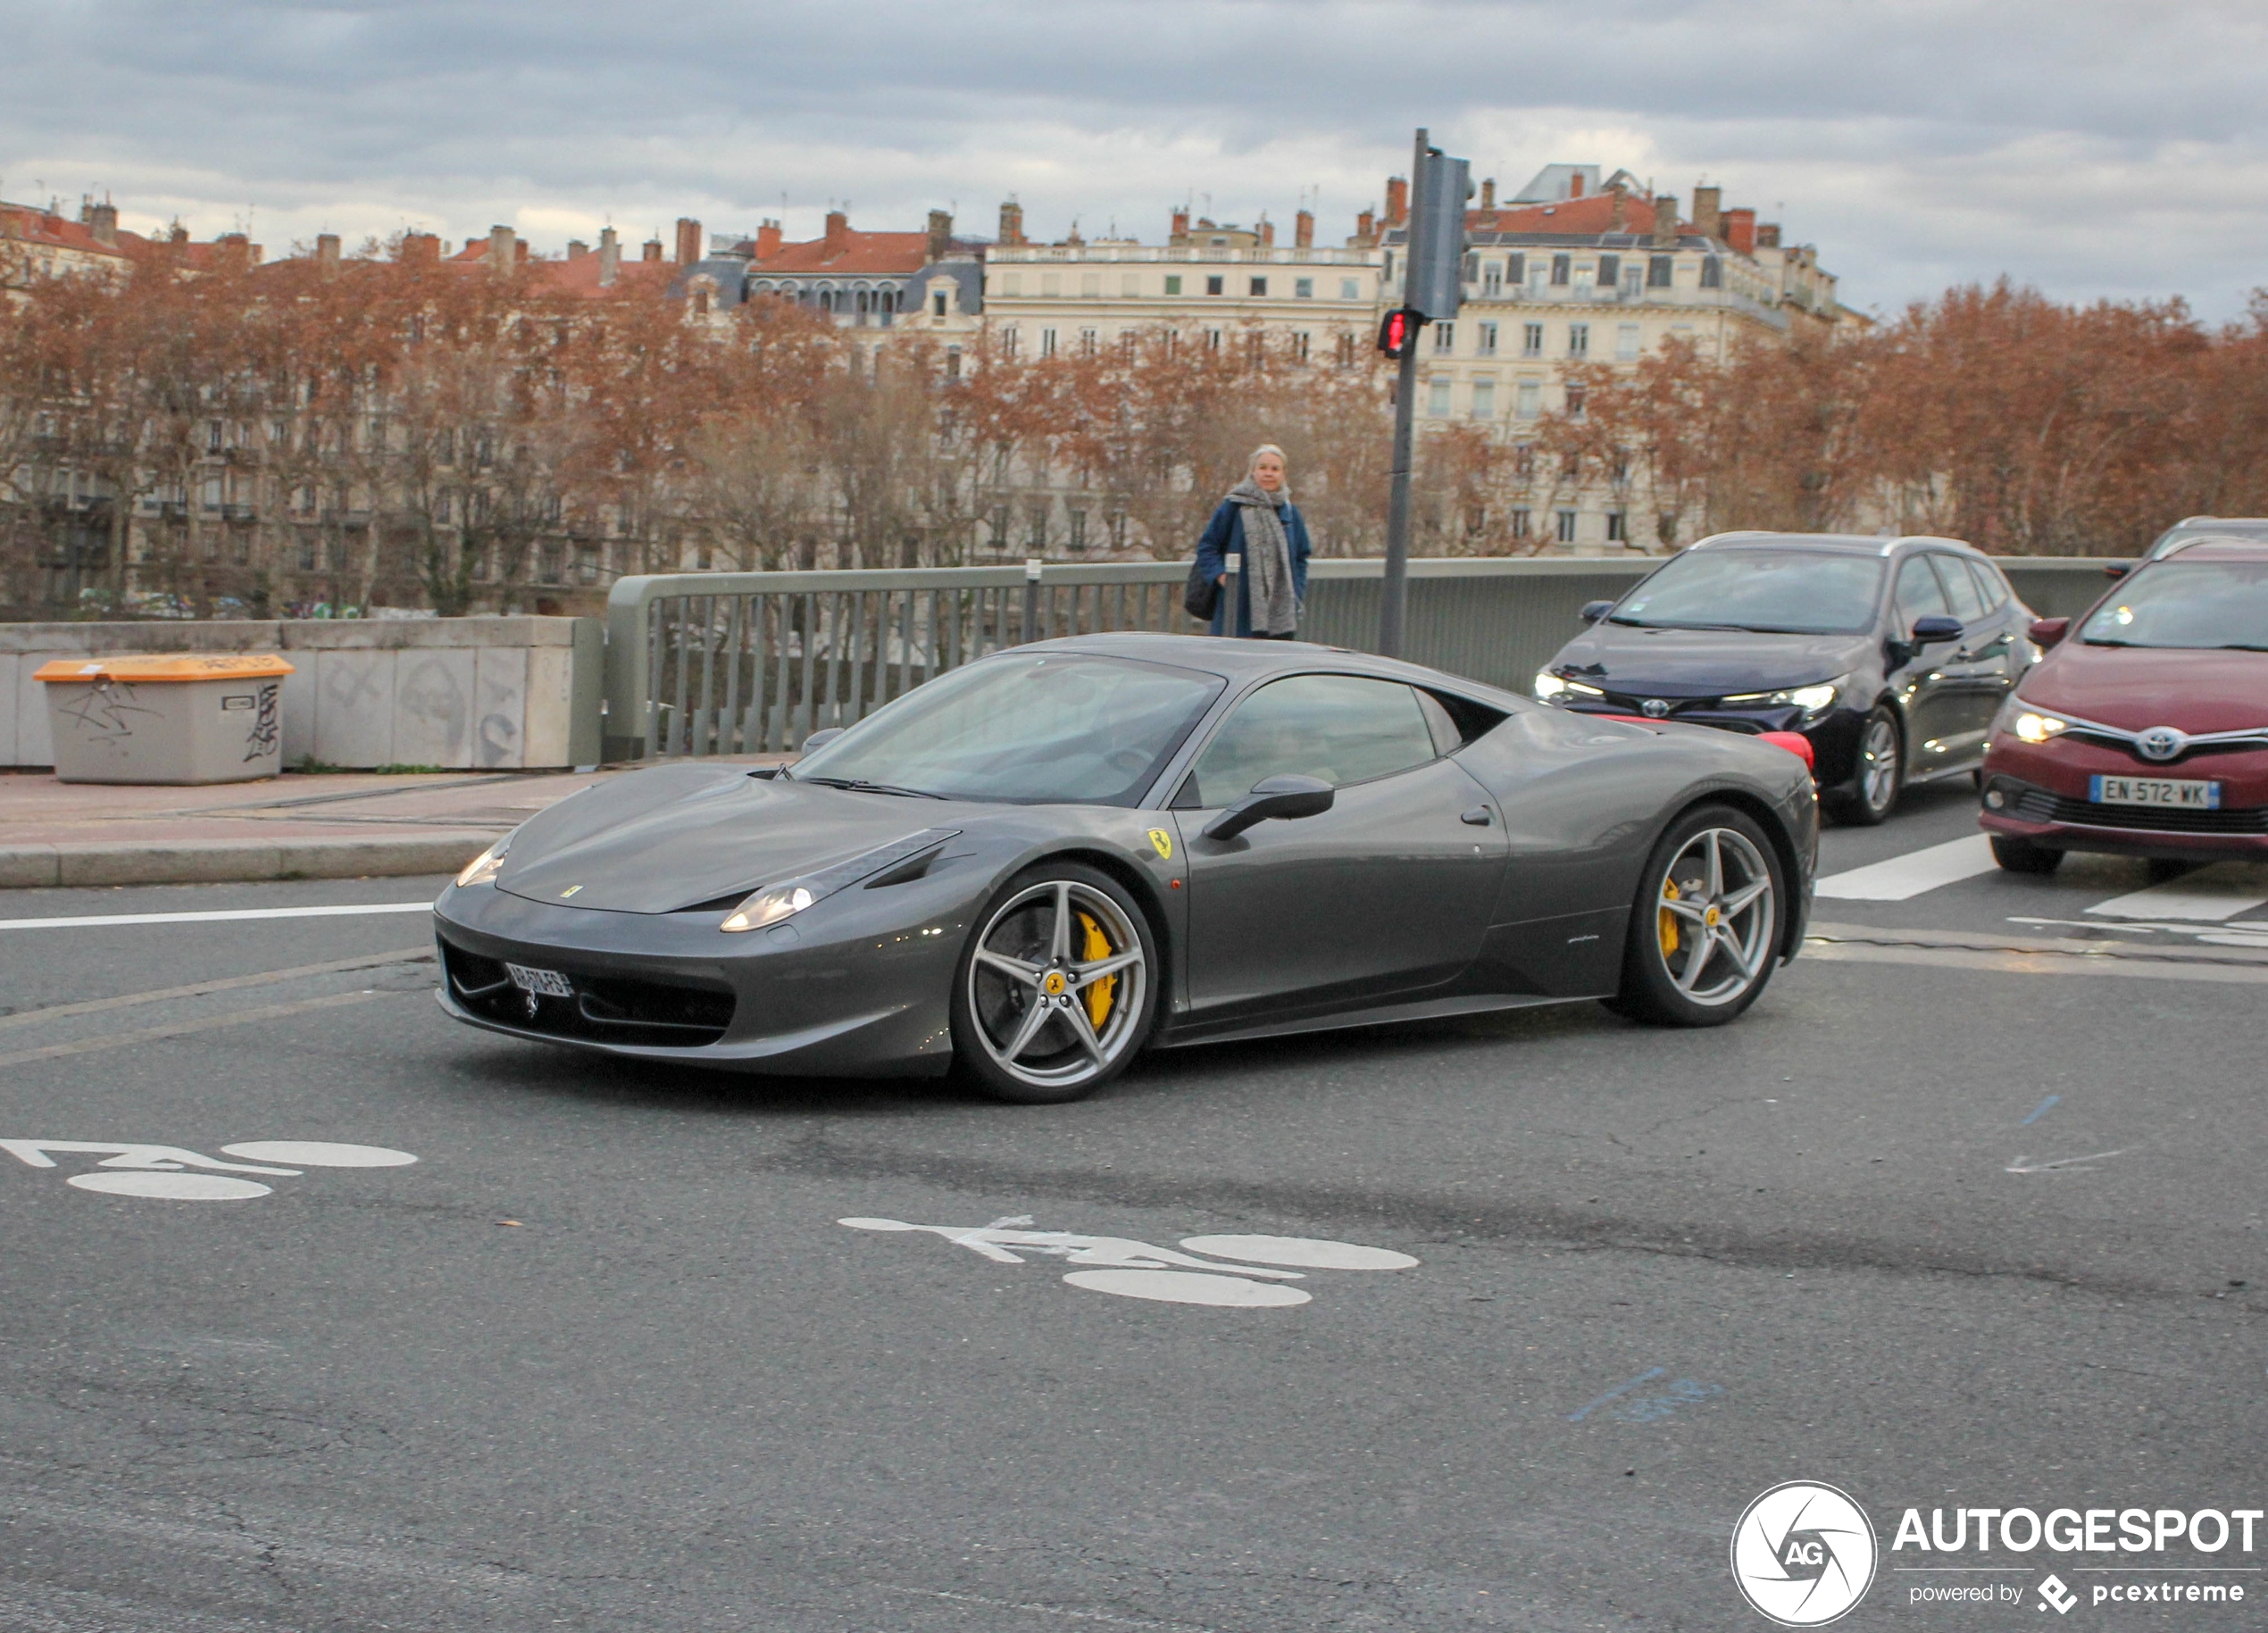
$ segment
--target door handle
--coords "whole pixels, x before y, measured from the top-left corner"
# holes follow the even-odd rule
[[[1461,814],[1460,821],[1464,824],[1475,826],[1488,826],[1492,821],[1492,814],[1488,807],[1482,805],[1467,810]]]

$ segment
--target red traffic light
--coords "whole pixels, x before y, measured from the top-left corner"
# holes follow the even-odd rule
[[[1382,321],[1377,341],[1378,349],[1388,358],[1399,360],[1410,350],[1418,329],[1424,321],[1422,315],[1406,306],[1388,312]]]

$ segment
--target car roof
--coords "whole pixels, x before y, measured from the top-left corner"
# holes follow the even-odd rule
[[[1325,670],[1397,679],[1424,687],[1447,689],[1497,704],[1522,701],[1494,687],[1419,665],[1345,648],[1300,641],[1267,640],[1137,631],[1121,631],[1059,637],[1007,650],[1018,652],[1069,652],[1149,662],[1215,674],[1239,685],[1277,675]]]
[[[2251,537],[2201,534],[2178,542],[2178,548],[2155,559],[2159,563],[2172,562],[2187,562],[2201,559],[2250,562],[2268,561],[2268,537]]]
[[[1893,536],[1747,530],[1713,535],[1696,542],[1687,549],[1715,551],[1762,546],[1795,547],[1856,555],[1884,556],[1926,546],[1982,557],[1984,554],[1964,541],[1944,537],[1915,535]]]
[[[2186,551],[2198,540],[2209,537],[2268,538],[2268,518],[2237,518],[2192,517],[2174,525],[2159,537],[2151,546],[2150,555],[2157,559],[2176,550]]]

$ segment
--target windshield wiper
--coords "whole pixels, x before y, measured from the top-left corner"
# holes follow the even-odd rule
[[[2257,643],[2233,642],[2221,644],[2214,649],[2224,650],[2268,651],[2268,646]]]
[[[946,796],[927,791],[860,779],[847,779],[823,777],[807,777],[796,779],[813,786],[821,786],[848,790],[943,801]]]
[[[1750,627],[1738,624],[1676,621],[1665,622],[1617,619],[1609,621],[1620,623],[1627,623],[1644,628],[1686,630],[1736,632],[1753,632]]]

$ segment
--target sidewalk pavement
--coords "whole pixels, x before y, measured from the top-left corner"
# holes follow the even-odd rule
[[[46,773],[0,773],[0,888],[424,875],[455,871],[501,834],[562,797],[604,779],[629,774],[625,768],[580,773],[287,774],[263,781],[189,787],[65,784]],[[750,756],[750,762],[777,762],[788,755]]]

